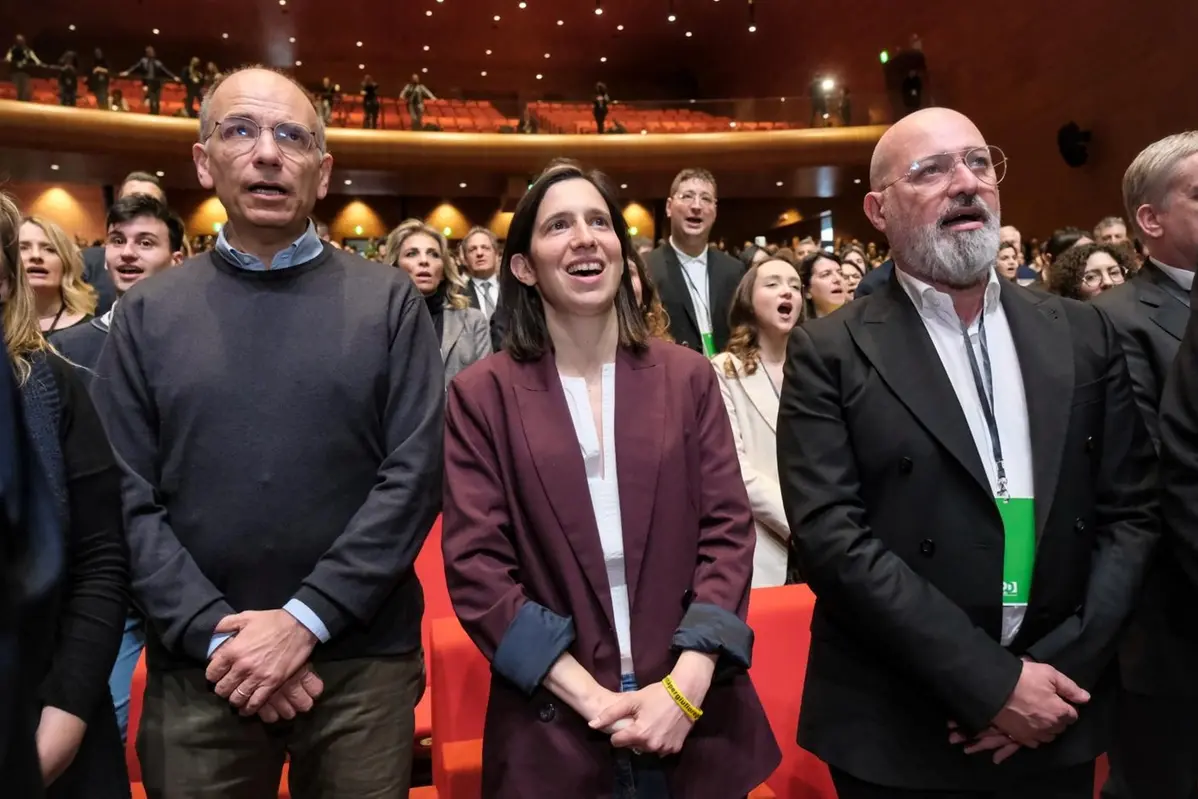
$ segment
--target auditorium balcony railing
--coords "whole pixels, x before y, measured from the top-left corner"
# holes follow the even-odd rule
[[[360,96],[343,95],[333,109],[328,141],[339,168],[393,171],[428,167],[475,168],[510,174],[534,174],[554,157],[572,157],[602,169],[618,167],[660,171],[701,163],[711,168],[758,169],[868,164],[872,149],[887,124],[899,115],[880,97],[853,98],[848,108],[838,103],[812,109],[810,97],[612,103],[605,121],[610,132],[624,134],[598,136],[590,102],[531,102],[524,106],[499,100],[446,99],[425,103],[422,131],[414,131],[409,109],[395,97],[381,98],[377,130],[363,130],[364,114]],[[127,114],[88,107],[81,93],[79,108],[56,106],[43,88],[30,103],[0,98],[0,171],[11,175],[24,172],[16,166],[25,153],[103,155],[140,161],[157,159],[188,160],[198,132],[196,121],[177,114],[150,116],[140,97]],[[163,111],[181,104],[180,99],[163,91]]]

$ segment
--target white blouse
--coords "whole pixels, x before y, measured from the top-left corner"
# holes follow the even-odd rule
[[[623,536],[616,466],[614,430],[615,422],[615,364],[606,364],[602,372],[602,452],[585,379],[558,375],[561,381],[584,462],[593,510],[603,552],[610,592],[616,632],[621,658],[621,674],[633,673],[630,626],[630,612],[625,565]]]

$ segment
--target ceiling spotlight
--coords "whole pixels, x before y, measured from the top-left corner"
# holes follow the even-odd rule
[[[157,170],[159,171],[156,171],[156,176],[160,178],[161,178],[165,176],[165,172],[161,170]]]
[[[602,4],[602,0],[596,0],[595,5],[595,15],[602,15],[603,13]]]
[[[624,29],[624,25],[622,24],[617,25],[617,31],[623,31]]]
[[[229,38],[229,34],[226,32],[227,33],[222,33],[222,37],[223,39],[227,39]]]
[[[785,184],[784,183],[783,181],[777,181],[776,184],[776,186],[781,187]]]
[[[676,15],[672,13],[668,15],[667,20],[668,22],[672,23],[676,21]]]
[[[538,80],[540,80],[544,77],[543,76],[541,73],[537,73],[535,77],[537,81]]]
[[[75,31],[76,29],[76,25],[71,23],[68,27],[70,31]]]
[[[295,62],[295,66],[302,66],[302,61],[300,60],[296,60]]]
[[[518,4],[518,8],[522,9],[522,10],[527,8],[527,3],[525,2],[521,2]]]
[[[551,56],[551,54],[549,53],[545,53],[544,56],[544,58],[549,59]]]
[[[152,34],[157,35],[158,35],[160,31],[159,30],[158,28],[154,28],[153,30],[152,28]]]
[[[599,59],[601,63],[605,63],[607,61],[607,57],[605,56],[604,56]]]
[[[58,164],[51,164],[49,168],[53,171],[58,171],[60,168]]]
[[[286,6],[286,0],[279,0],[279,5],[282,6]]]
[[[827,92],[831,91],[834,87],[834,82],[832,78],[825,78],[821,83],[821,87],[823,91]]]
[[[493,19],[496,23],[497,22],[501,21],[501,16],[497,14],[498,15],[494,15]]]
[[[426,16],[427,16],[431,17],[433,14],[432,10],[431,9],[426,11]]]
[[[345,185],[352,185],[352,180],[350,179],[345,179],[344,182]]]
[[[485,54],[489,56],[490,55],[492,54],[492,50],[489,49],[485,51]]]
[[[624,183],[622,183],[621,185],[620,183],[620,187],[622,190],[628,188],[628,184]]]
[[[694,35],[693,34],[691,31],[687,31],[686,30],[685,35],[688,38],[690,38]]]
[[[859,184],[862,182],[860,178],[856,178],[853,182],[855,184]]]
[[[356,44],[356,46],[360,48],[363,47],[363,42],[361,41],[357,41]]]
[[[296,42],[296,38],[293,36],[288,38],[290,43],[294,43]]]
[[[423,48],[424,51],[427,52],[430,50],[430,45],[424,45]]]
[[[366,69],[365,68],[365,64],[360,63],[359,65],[359,69],[362,70]]]
[[[487,76],[487,72],[486,70],[482,70],[480,74],[481,74],[482,77],[486,77]]]
[[[423,67],[421,72],[427,74],[429,70],[427,67]]]
[[[564,24],[564,20],[559,19],[558,21],[557,19],[557,25],[559,26],[563,26]]]
[[[467,184],[466,182],[462,182],[459,184],[459,188],[463,189],[467,188]]]
[[[755,33],[757,30],[757,26],[755,25],[750,25],[747,30],[751,33]]]

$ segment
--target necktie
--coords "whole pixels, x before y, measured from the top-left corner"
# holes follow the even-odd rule
[[[487,281],[479,281],[482,288],[482,301],[483,305],[482,309],[488,320],[492,316],[494,309],[494,304],[491,298],[491,283],[488,279]]]

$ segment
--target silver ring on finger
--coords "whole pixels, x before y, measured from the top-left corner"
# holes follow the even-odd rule
[[[248,698],[251,694],[244,690],[242,686],[238,686],[235,690],[234,694],[235,693],[240,696]]]

